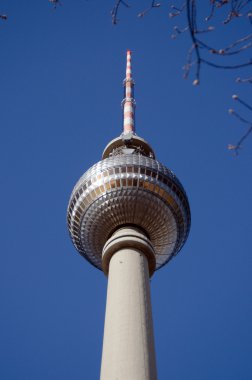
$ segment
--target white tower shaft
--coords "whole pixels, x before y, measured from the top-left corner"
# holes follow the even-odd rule
[[[132,228],[123,228],[115,233],[105,246],[103,256],[103,261],[109,261],[109,269],[105,323],[101,371],[101,380],[156,380],[157,376],[155,356],[153,327],[150,294],[149,273],[148,258],[152,256],[152,248],[148,240],[144,234],[137,230]]]

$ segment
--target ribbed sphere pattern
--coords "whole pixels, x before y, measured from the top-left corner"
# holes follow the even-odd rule
[[[156,257],[156,270],[166,264],[182,247],[187,238],[190,227],[190,212],[188,200],[185,191],[173,172],[156,160],[139,154],[124,154],[117,156],[112,156],[93,165],[80,179],[75,186],[71,195],[68,207],[68,225],[71,238],[77,250],[91,263],[98,268],[102,269],[101,260],[102,250],[104,245],[113,232],[119,227],[125,225],[135,225],[143,229],[147,234],[154,248]]]

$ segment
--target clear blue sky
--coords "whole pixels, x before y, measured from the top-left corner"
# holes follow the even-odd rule
[[[103,147],[121,132],[122,81],[125,75],[125,53],[128,48],[133,51],[133,74],[136,84],[137,113],[136,118],[137,133],[151,143],[159,160],[175,171],[187,191],[192,211],[192,227],[188,241],[180,254],[165,267],[155,274],[151,282],[159,380],[252,380],[252,239],[251,226],[252,182],[251,177],[252,139],[247,141],[237,159],[226,150],[228,143],[235,143],[246,128],[229,115],[227,109],[233,107],[232,94],[238,92],[247,100],[251,99],[251,87],[245,84],[238,86],[230,72],[203,68],[201,86],[191,86],[193,79],[183,80],[182,69],[190,42],[186,35],[175,41],[170,39],[173,25],[180,22],[178,18],[172,22],[168,17],[170,2],[165,2],[142,20],[135,15],[148,5],[149,1],[137,1],[129,10],[121,8],[120,22],[115,28],[111,23],[110,12],[114,1],[62,0],[63,6],[54,12],[46,0],[1,1],[1,3],[0,13],[8,13],[9,19],[0,23],[1,60],[0,65],[1,137],[0,141],[1,189],[0,324],[0,380],[29,380],[82,379],[95,380],[99,377],[106,293],[106,277],[75,252],[66,228],[66,208],[72,188],[83,172],[100,159]],[[235,29],[239,37],[250,31],[237,20],[233,28],[221,35],[227,43],[232,42]],[[220,45],[217,33],[215,43]]]

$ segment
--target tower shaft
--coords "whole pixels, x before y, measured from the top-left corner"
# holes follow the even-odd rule
[[[143,233],[133,228],[124,228],[117,231],[104,247],[103,259],[107,260],[106,256],[110,256],[109,266],[107,298],[101,371],[101,380],[156,380],[157,378],[154,343],[153,327],[150,295],[149,272],[150,268],[148,263],[152,253],[148,240]]]

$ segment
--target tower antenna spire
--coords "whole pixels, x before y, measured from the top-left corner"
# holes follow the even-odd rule
[[[135,110],[134,87],[134,81],[132,77],[131,62],[131,51],[127,49],[126,75],[126,78],[125,78],[123,83],[124,87],[124,98],[122,102],[123,112],[123,134],[126,135],[126,134],[131,133],[135,134]]]

